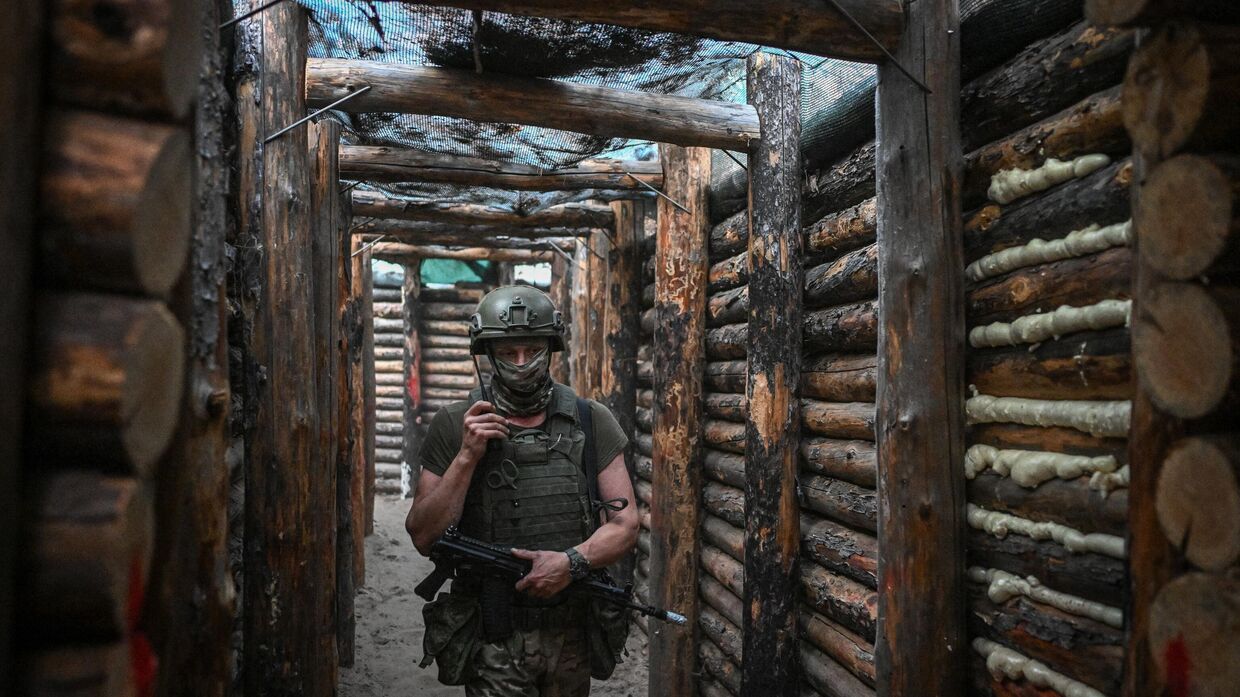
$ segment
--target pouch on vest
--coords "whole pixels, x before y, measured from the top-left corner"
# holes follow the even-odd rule
[[[425,605],[423,611],[425,629],[423,642],[424,654],[420,666],[424,668],[435,662],[438,667],[438,680],[445,685],[463,685],[467,679],[466,674],[474,656],[480,647],[478,603],[477,598],[463,594],[440,593],[435,600]]]

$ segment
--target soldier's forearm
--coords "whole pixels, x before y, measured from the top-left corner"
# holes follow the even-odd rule
[[[476,463],[470,461],[459,453],[439,481],[422,497],[415,498],[407,528],[415,545],[424,555],[449,526],[458,522],[462,514],[464,501]]]
[[[636,515],[630,516],[616,516],[600,527],[584,542],[575,547],[589,562],[592,568],[602,568],[613,564],[631,551],[636,543],[638,530]]]

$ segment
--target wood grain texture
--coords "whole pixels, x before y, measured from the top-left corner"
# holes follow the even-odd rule
[[[447,223],[460,226],[493,225],[509,229],[548,228],[583,228],[610,227],[616,223],[612,208],[593,203],[568,203],[530,212],[500,208],[478,204],[441,201],[422,201],[393,198],[380,191],[354,190],[351,194],[354,215],[395,220]]]

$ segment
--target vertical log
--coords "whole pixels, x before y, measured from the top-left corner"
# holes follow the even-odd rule
[[[363,523],[364,535],[369,536],[374,532],[374,503],[376,470],[375,466],[376,406],[376,377],[374,351],[374,316],[373,299],[374,295],[372,253],[369,249],[358,256],[362,274],[362,293],[361,297],[363,340],[362,346],[363,390],[362,402],[364,411],[363,446],[363,502],[364,510]]]
[[[366,511],[365,496],[366,490],[365,479],[367,456],[367,423],[365,369],[366,328],[363,309],[367,302],[364,284],[368,253],[363,251],[363,243],[355,236],[349,240],[350,249],[349,268],[349,305],[346,310],[347,334],[349,338],[348,354],[350,391],[351,399],[349,406],[350,460],[350,503],[352,518],[353,560],[354,583],[356,588],[363,587],[365,580],[365,563],[364,544]]]
[[[244,691],[248,694],[333,695],[337,663],[333,633],[323,630],[333,625],[334,607],[329,589],[334,587],[334,461],[319,449],[320,411],[316,381],[316,302],[312,223],[309,209],[310,163],[306,128],[297,128],[261,146],[261,178],[258,183],[265,271],[255,330],[255,351],[266,372],[259,385],[257,421],[246,474]],[[268,9],[257,18],[262,36],[259,140],[305,115],[303,83],[307,48],[307,18],[299,5],[283,4]]]
[[[609,362],[610,350],[606,340],[606,316],[610,309],[607,302],[608,274],[608,259],[612,245],[606,235],[596,234],[589,238],[588,322],[589,340],[589,348],[586,358],[590,389],[588,397],[598,399],[602,397],[604,368]]]
[[[8,5],[7,19],[0,24],[0,122],[6,125],[0,132],[0,143],[6,156],[0,159],[0,207],[0,276],[5,279],[5,292],[0,295],[0,349],[0,382],[7,388],[0,392],[0,491],[18,491],[22,441],[28,323],[32,236],[36,186],[39,178],[30,165],[39,160],[43,26],[44,3],[37,0],[18,0]],[[0,684],[13,685],[11,670],[11,641],[12,601],[18,506],[0,506]]]
[[[335,425],[337,432],[335,463],[336,491],[336,634],[338,662],[341,667],[352,667],[355,657],[355,619],[354,600],[357,584],[355,556],[358,552],[353,511],[354,470],[353,465],[357,436],[352,430],[353,380],[350,359],[354,344],[352,291],[351,244],[349,232],[351,225],[351,195],[339,191],[338,156],[336,162],[334,198],[336,231],[335,306],[332,310],[336,335],[333,364]],[[339,127],[334,128],[334,142],[339,142]]]
[[[710,172],[710,150],[660,145],[660,157],[665,170],[665,194],[685,206],[686,212],[661,199],[658,204],[658,229],[656,247],[654,366],[655,424],[653,435],[653,493],[651,524],[654,532],[651,549],[650,593],[655,604],[676,609],[688,619],[687,627],[664,627],[651,637],[649,694],[656,695],[696,695],[699,516],[701,465],[702,382],[705,359],[705,315],[707,290],[709,217],[707,196]]]
[[[564,350],[553,357],[551,370],[553,379],[562,384],[570,385],[572,377],[571,358],[574,355],[572,349],[574,338],[573,328],[572,285],[572,268],[568,260],[557,253],[551,263],[552,272],[550,294],[554,304],[562,314],[565,327]]]
[[[571,290],[572,302],[572,337],[573,343],[571,347],[572,386],[577,393],[584,396],[590,393],[591,387],[586,363],[590,348],[589,343],[589,280],[591,266],[589,262],[589,244],[583,243],[575,248]]]
[[[803,278],[799,139],[800,135],[800,62],[790,57],[757,52],[748,61],[748,94],[762,125],[762,138],[750,144],[748,264],[749,268],[748,357],[745,463],[745,565],[742,680],[742,693],[792,697],[799,694],[796,604],[798,583],[799,513],[796,495],[800,422],[799,392],[801,351]]]
[[[421,356],[418,328],[419,324],[420,262],[405,263],[402,289],[403,349],[403,441],[401,475],[401,490],[403,498],[412,498],[421,467],[415,467],[421,443],[420,439],[421,429],[417,422],[421,406]]]
[[[968,651],[964,607],[963,450],[964,311],[960,187],[962,161],[959,126],[959,13],[957,0],[930,0],[909,5],[907,22],[894,59],[929,87],[926,93],[890,62],[879,67],[877,179],[880,306],[877,436],[879,463],[879,624],[876,654],[879,693],[894,697],[964,693]]]
[[[631,479],[635,477],[634,444],[632,438],[636,431],[636,374],[637,352],[640,334],[641,292],[641,269],[640,244],[647,210],[645,201],[615,201],[611,205],[615,218],[614,244],[609,251],[607,261],[607,310],[604,330],[608,361],[603,367],[601,386],[601,399],[616,417],[624,433],[630,435],[630,443],[625,452],[625,463]],[[615,569],[624,580],[631,580],[636,557],[635,551],[620,561]]]

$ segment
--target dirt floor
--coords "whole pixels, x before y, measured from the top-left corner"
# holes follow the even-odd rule
[[[410,502],[391,496],[379,496],[376,502],[374,535],[366,539],[366,583],[356,596],[356,660],[353,669],[342,669],[339,694],[343,697],[380,697],[414,695],[430,697],[463,695],[463,688],[442,686],[437,682],[433,666],[423,670],[417,666],[422,654],[422,600],[413,593],[414,586],[431,571],[431,564],[415,551],[404,530],[404,519]],[[644,636],[635,625],[625,661],[609,681],[595,683],[590,694],[595,697],[644,697],[647,693],[647,659]]]

